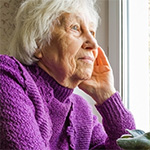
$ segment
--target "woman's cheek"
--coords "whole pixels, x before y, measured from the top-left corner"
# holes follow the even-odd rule
[[[75,71],[76,69],[76,62],[74,58],[70,58],[68,64],[69,71],[72,75]]]

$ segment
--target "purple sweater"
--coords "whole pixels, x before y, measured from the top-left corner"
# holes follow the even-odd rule
[[[30,150],[67,150],[72,149],[77,150],[104,149],[119,150],[115,140],[125,133],[125,128],[131,129],[135,128],[134,120],[131,114],[123,105],[118,91],[101,105],[95,106],[103,118],[103,125],[97,121],[97,117],[92,114],[91,106],[81,97],[73,93],[73,90],[62,86],[35,64],[30,66],[23,65],[14,58],[4,55],[0,55],[0,149]]]

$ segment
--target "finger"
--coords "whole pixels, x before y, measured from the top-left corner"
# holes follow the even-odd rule
[[[103,65],[101,58],[99,47],[98,48],[98,53],[97,57],[95,61],[95,66],[98,66]]]
[[[99,64],[101,65],[101,64],[105,65],[110,66],[109,62],[105,53],[100,46],[99,48],[98,46],[98,58],[97,56]]]
[[[103,65],[102,60],[101,59],[97,57],[95,61],[94,66],[99,66]]]

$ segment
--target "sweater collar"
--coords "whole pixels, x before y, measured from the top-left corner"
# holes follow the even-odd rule
[[[61,85],[53,78],[41,68],[36,64],[32,64],[34,65],[28,66],[29,70],[31,73],[31,75],[35,81],[36,82],[40,82],[37,80],[40,80],[41,85],[39,86],[44,86],[42,85],[46,86],[43,88],[46,88],[53,89],[54,97],[60,101],[61,102],[65,102],[66,99],[73,93],[73,89],[68,88]]]

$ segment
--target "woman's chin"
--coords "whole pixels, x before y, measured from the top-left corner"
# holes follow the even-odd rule
[[[90,79],[92,75],[92,71],[88,70],[85,70],[85,71],[79,74],[79,78],[82,80],[86,80]]]

